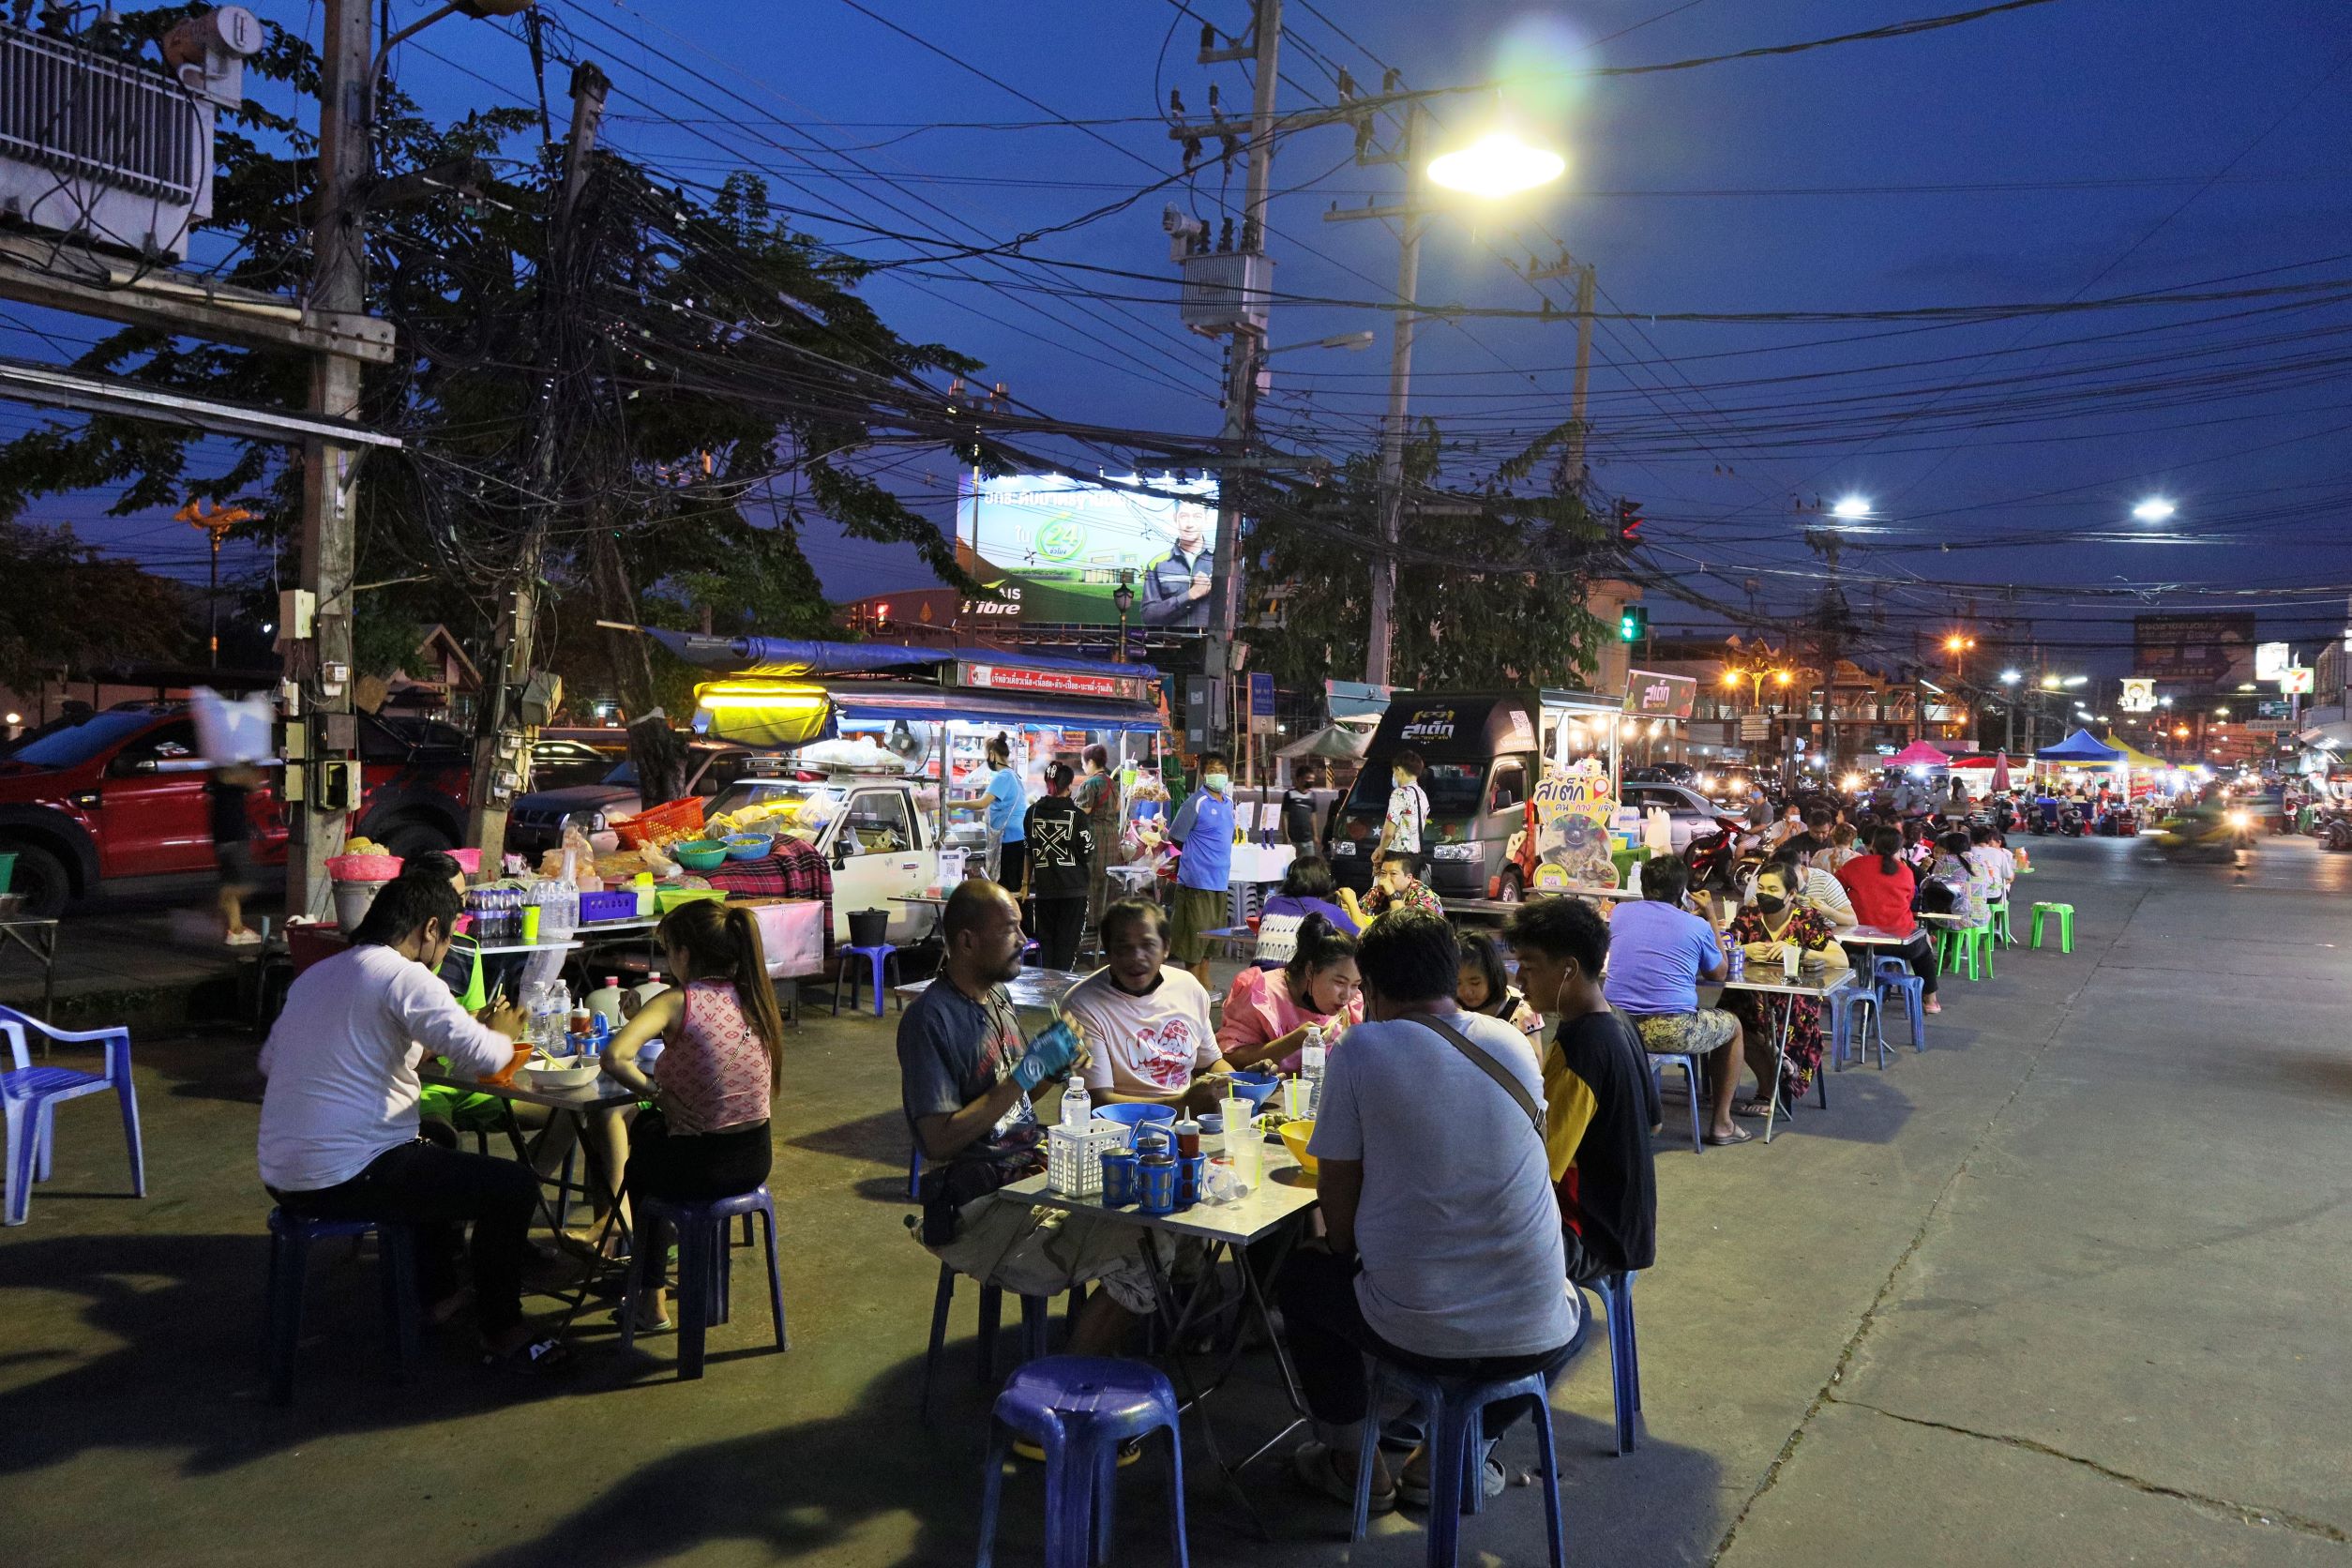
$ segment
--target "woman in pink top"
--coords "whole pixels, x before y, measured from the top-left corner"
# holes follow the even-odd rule
[[[1299,925],[1293,955],[1281,970],[1244,969],[1235,977],[1217,1034],[1224,1060],[1236,1068],[1272,1064],[1286,1072],[1298,1071],[1307,1025],[1320,1024],[1329,1032],[1362,1021],[1361,978],[1357,970],[1355,942],[1320,915],[1310,913]]]
[[[780,1084],[781,1016],[768,975],[759,927],[751,911],[701,899],[679,906],[664,918],[655,933],[680,985],[650,999],[607,1048],[604,1073],[656,1103],[632,1125],[626,1184],[627,1194],[681,1202],[703,1202],[753,1190],[763,1183],[772,1164],[769,1121],[771,1094]],[[639,1328],[667,1327],[665,1300],[668,1228],[642,1224],[633,1242],[651,1267],[651,1284],[638,1301]],[[639,1062],[640,1048],[657,1036],[665,1042],[648,1078]]]

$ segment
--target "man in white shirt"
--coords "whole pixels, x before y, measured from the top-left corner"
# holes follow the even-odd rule
[[[259,1059],[267,1081],[260,1120],[257,1159],[263,1182],[282,1209],[306,1216],[405,1222],[415,1227],[420,1274],[437,1322],[457,1308],[452,1264],[459,1227],[472,1221],[471,1258],[476,1318],[490,1354],[522,1371],[559,1365],[567,1354],[555,1340],[535,1340],[521,1316],[520,1295],[528,1227],[539,1196],[536,1175],[520,1163],[447,1149],[418,1138],[419,1063],[428,1055],[446,1056],[455,1073],[486,1078],[504,1072],[530,1049],[517,1044],[528,1021],[511,1003],[479,1023],[465,1012],[435,972],[447,954],[462,901],[446,879],[407,875],[384,887],[344,952],[315,965],[296,979]]]
[[[1408,748],[1399,752],[1392,764],[1392,786],[1379,850],[1382,852],[1398,851],[1418,857],[1422,852],[1429,813],[1428,799],[1419,781],[1425,762],[1418,752]]]
[[[1312,1142],[1328,1244],[1302,1244],[1279,1279],[1285,1331],[1317,1436],[1292,1457],[1298,1479],[1337,1500],[1351,1500],[1367,1399],[1363,1355],[1440,1376],[1491,1380],[1556,1373],[1583,1344],[1582,1301],[1564,1280],[1565,1262],[1545,1142],[1542,1073],[1532,1045],[1512,1025],[1459,1009],[1454,999],[1460,953],[1443,917],[1410,908],[1382,916],[1360,939],[1366,1017],[1330,1057]],[[1373,1511],[1428,1498],[1426,1455],[1415,1455],[1395,1484],[1376,1460]],[[1489,1496],[1501,1489],[1500,1467],[1485,1462],[1481,1480]],[[1517,1415],[1487,1418],[1489,1442]]]
[[[1209,993],[1184,967],[1168,963],[1168,919],[1160,907],[1146,900],[1114,902],[1104,913],[1101,929],[1106,965],[1066,993],[1061,1009],[1082,1032],[1089,1059],[1083,1077],[1094,1103],[1169,1103],[1194,1113],[1214,1110],[1227,1092],[1225,1078],[1232,1070],[1223,1060],[1212,1021]]]

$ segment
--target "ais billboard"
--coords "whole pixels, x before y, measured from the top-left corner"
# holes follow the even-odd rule
[[[1023,623],[1117,624],[1120,616],[1112,596],[1125,571],[1136,597],[1127,620],[1131,626],[1205,628],[1210,623],[1217,491],[1214,477],[1115,476],[1116,484],[1098,484],[1059,475],[986,477],[966,473],[961,482],[958,513],[959,541],[976,556],[975,573],[986,585],[1018,590]]]

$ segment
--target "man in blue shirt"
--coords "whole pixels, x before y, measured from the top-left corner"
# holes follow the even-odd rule
[[[1688,865],[1678,857],[1654,858],[1642,866],[1642,899],[1621,901],[1611,914],[1605,997],[1610,1006],[1632,1019],[1649,1051],[1706,1057],[1711,1093],[1711,1125],[1704,1141],[1716,1146],[1747,1142],[1750,1135],[1734,1124],[1732,1113],[1742,1039],[1739,1019],[1720,1008],[1700,1008],[1696,988],[1700,980],[1720,981],[1728,975],[1728,957],[1718,942],[1707,894],[1696,895],[1701,913],[1694,914],[1681,907],[1690,885]]]
[[[977,794],[951,798],[952,807],[986,807],[987,860],[993,879],[1017,894],[1024,887],[1026,866],[1025,824],[1028,798],[1020,776],[1010,767],[1010,738],[1002,731],[986,744],[986,756],[991,777]]]
[[[1181,852],[1172,923],[1171,957],[1205,987],[1209,982],[1207,932],[1227,925],[1234,815],[1228,794],[1230,785],[1228,760],[1213,750],[1201,756],[1201,788],[1187,798],[1172,824],[1170,837]]]

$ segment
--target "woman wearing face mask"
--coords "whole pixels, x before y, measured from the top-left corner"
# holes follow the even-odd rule
[[[1764,1117],[1769,1110],[1780,1008],[1788,1008],[1787,1042],[1780,1078],[1781,1105],[1778,1114],[1784,1117],[1809,1088],[1820,1063],[1824,1042],[1818,1000],[1726,990],[1721,1005],[1741,1019],[1747,1063],[1758,1080],[1756,1096],[1733,1107],[1736,1116]],[[1788,944],[1798,946],[1808,964],[1817,960],[1834,970],[1849,966],[1826,917],[1795,902],[1788,867],[1772,863],[1757,874],[1750,902],[1736,912],[1729,928],[1734,940],[1742,944],[1751,969],[1779,968]]]
[[[1339,1030],[1362,1020],[1361,979],[1355,964],[1355,942],[1319,914],[1308,914],[1299,926],[1293,956],[1282,970],[1244,969],[1236,977],[1226,1003],[1217,1038],[1226,1062],[1237,1068],[1265,1064],[1289,1072],[1297,1072],[1308,1025],[1322,1025],[1327,1041]]]

